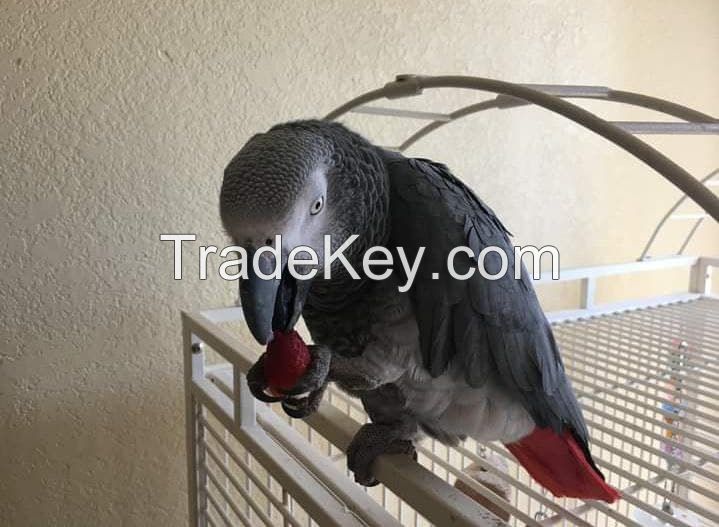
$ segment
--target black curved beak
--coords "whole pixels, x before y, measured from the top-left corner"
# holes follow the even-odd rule
[[[261,345],[265,345],[272,340],[274,331],[288,331],[292,329],[298,320],[308,293],[310,284],[310,280],[297,280],[289,272],[285,265],[286,255],[282,254],[282,279],[263,279],[256,273],[253,264],[255,251],[248,251],[247,261],[248,265],[247,279],[240,279],[240,300],[246,322],[255,340]],[[275,267],[275,260],[273,255],[264,252],[258,259],[258,270],[265,275],[271,275]]]

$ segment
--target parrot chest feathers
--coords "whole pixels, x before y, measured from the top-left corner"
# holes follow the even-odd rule
[[[463,437],[469,437],[482,442],[498,440],[504,442],[511,442],[519,439],[530,433],[535,426],[534,421],[519,400],[512,398],[504,387],[491,380],[479,388],[469,387],[460,375],[446,374],[422,383],[410,378],[402,378],[397,383],[400,391],[405,397],[408,410],[416,416],[419,424],[426,433],[446,443],[455,443]]]
[[[438,377],[432,377],[422,361],[418,325],[409,295],[398,292],[392,277],[380,286],[368,289],[362,299],[353,305],[353,313],[341,312],[304,315],[316,341],[328,345],[334,352],[353,359],[353,363],[374,377],[389,376],[385,381],[397,388],[392,390],[377,390],[370,395],[362,396],[363,403],[373,420],[396,420],[402,415],[412,415],[424,432],[451,444],[464,435],[483,441],[500,440],[508,442],[521,438],[534,428],[534,422],[519,400],[511,397],[506,389],[493,379],[491,371],[484,375],[488,380],[478,387],[469,386],[459,363]],[[353,384],[349,379],[345,389]],[[397,399],[401,399],[403,404],[397,404]],[[354,339],[346,337],[354,334]]]

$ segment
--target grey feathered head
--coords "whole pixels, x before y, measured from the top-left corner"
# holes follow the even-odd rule
[[[298,121],[275,126],[265,133],[253,136],[226,167],[220,198],[220,214],[225,229],[237,245],[246,249],[250,258],[260,246],[273,244],[275,235],[282,235],[282,267],[286,266],[287,255],[295,247],[302,245],[310,247],[319,255],[318,278],[323,270],[324,236],[331,235],[333,249],[339,246],[352,234],[360,234],[360,239],[346,255],[350,257],[367,246],[384,241],[376,239],[386,230],[388,201],[386,174],[378,149],[342,125],[320,121]],[[262,343],[270,341],[273,329],[289,330],[296,323],[311,285],[310,281],[298,281],[284,271],[280,281],[260,280],[250,269],[248,279],[240,281],[240,297],[248,324],[255,338]],[[260,266],[274,266],[274,261],[259,260]]]

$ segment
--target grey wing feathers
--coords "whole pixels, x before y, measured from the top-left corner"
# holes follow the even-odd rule
[[[514,279],[514,260],[508,232],[493,212],[468,188],[453,176],[445,166],[426,160],[394,157],[387,160],[391,184],[392,246],[403,248],[411,259],[422,245],[426,249],[410,294],[420,332],[420,346],[425,366],[432,376],[441,375],[451,364],[459,366],[469,386],[480,387],[490,375],[497,376],[509,389],[517,394],[539,427],[550,426],[558,432],[567,424],[586,446],[587,432],[578,404],[567,379],[554,337],[524,267],[520,281]],[[509,272],[502,278],[490,281],[476,272],[469,280],[453,279],[446,270],[447,255],[455,246],[469,246],[477,256],[484,247],[494,246],[503,248],[508,258]],[[465,252],[455,256],[455,270],[462,274],[477,264]],[[500,256],[490,252],[485,260],[486,270],[494,275],[501,267]]]

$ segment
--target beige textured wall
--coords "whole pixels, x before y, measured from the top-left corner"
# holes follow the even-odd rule
[[[626,1],[444,2],[440,1],[178,2],[3,1],[0,5],[0,95],[2,268],[0,340],[0,525],[179,525],[185,516],[183,430],[179,310],[228,303],[234,298],[234,286],[215,278],[200,283],[192,261],[182,282],[171,280],[171,246],[158,242],[160,232],[195,232],[203,241],[222,243],[216,200],[223,166],[249,135],[277,121],[323,114],[339,103],[402,72],[473,74],[525,82],[594,83],[648,92],[719,114],[719,2]],[[500,212],[520,242],[558,245],[566,266],[634,259],[656,220],[677,195],[673,189],[635,161],[591,135],[539,110],[528,109],[478,117],[449,127],[413,151],[449,162]],[[716,138],[651,139],[696,175],[705,174],[719,162]],[[719,253],[719,229],[712,224],[691,247],[692,253]],[[593,108],[627,118],[646,116],[645,112],[618,113],[616,108],[594,103]],[[394,129],[380,123],[369,130],[381,140]],[[546,294],[547,305],[558,305],[557,295]],[[195,259],[197,243],[186,254]]]

